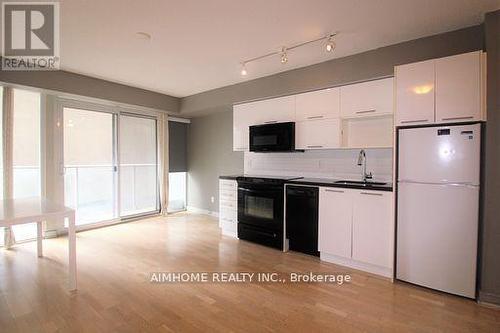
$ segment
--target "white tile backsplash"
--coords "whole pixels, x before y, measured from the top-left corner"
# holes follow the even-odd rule
[[[244,173],[250,175],[273,175],[296,176],[324,178],[347,179],[357,180],[361,179],[361,166],[356,165],[360,149],[341,149],[337,150],[311,150],[303,152],[291,153],[260,153],[244,152]],[[382,149],[365,149],[367,160],[367,172],[372,172],[375,180],[388,182],[392,181],[392,157],[393,153],[391,148],[384,148]]]

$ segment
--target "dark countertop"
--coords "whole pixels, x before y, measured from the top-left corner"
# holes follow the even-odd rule
[[[337,183],[335,182],[342,181],[342,179],[322,178],[301,178],[299,179],[291,180],[287,180],[285,184],[291,184],[306,185],[315,186],[334,187],[343,188],[362,189],[366,190],[389,191],[389,192],[393,191],[392,183],[389,182],[383,185],[375,185],[351,184],[347,184]],[[239,175],[223,175],[219,176],[219,179],[235,180],[239,177],[245,176],[241,174]]]
[[[301,178],[303,179],[291,180],[286,182],[286,184],[293,184],[306,185],[317,186],[334,187],[343,188],[362,189],[367,190],[388,191],[393,191],[392,183],[387,183],[383,185],[375,185],[369,184],[371,185],[357,184],[348,184],[336,183],[340,179],[316,178]]]
[[[240,177],[243,175],[223,175],[219,176],[219,179],[236,180],[238,176],[239,177]]]

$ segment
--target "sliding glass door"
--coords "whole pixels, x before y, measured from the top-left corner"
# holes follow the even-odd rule
[[[116,116],[111,113],[99,112],[81,109],[64,107],[63,111],[64,123],[64,179],[65,205],[76,209],[76,224],[80,225],[111,220],[118,217],[116,196],[117,190],[117,173],[115,148]]]
[[[157,152],[157,120],[152,117],[120,112],[113,108],[88,106],[83,103],[79,105],[69,104],[63,107],[64,167],[64,179],[65,205],[76,209],[76,225],[119,222],[119,219],[151,213],[159,211],[158,161]]]
[[[121,216],[129,216],[158,211],[157,138],[156,128],[157,128],[156,120],[151,118],[128,114],[121,114],[119,119],[120,183],[120,206]]]

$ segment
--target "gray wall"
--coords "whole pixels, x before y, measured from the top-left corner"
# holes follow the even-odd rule
[[[44,89],[71,94],[101,99],[162,110],[171,113],[178,113],[180,104],[180,99],[175,97],[129,86],[73,73],[62,71],[4,71],[0,70],[0,82],[15,84]]]
[[[211,211],[218,211],[218,179],[219,175],[241,174],[243,171],[243,152],[232,152],[232,108],[229,106],[219,112],[209,115],[193,119],[188,129],[188,206],[204,209]],[[213,196],[215,200],[213,204],[209,198]]]
[[[235,103],[314,90],[360,81],[393,75],[393,69],[395,65],[408,63],[478,50],[483,48],[483,26],[475,26],[467,28],[397,44],[346,57],[340,58],[314,65],[293,70],[217,89],[183,98],[181,102],[181,115],[194,116],[207,113]]]
[[[500,207],[499,203],[500,193],[500,70],[500,10],[486,15],[485,22],[485,44],[488,58],[487,81],[487,120],[485,152],[484,197],[483,205],[482,250],[480,276],[480,297],[481,301],[500,304]]]

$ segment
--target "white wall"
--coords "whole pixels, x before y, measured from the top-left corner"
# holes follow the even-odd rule
[[[245,152],[244,157],[244,173],[250,175],[278,175],[344,179],[361,180],[361,166],[357,165],[359,149],[341,149],[337,150],[320,150],[292,153],[257,153]],[[367,163],[367,172],[372,172],[375,180],[388,182],[392,181],[392,148],[385,148],[383,149],[366,149]]]

